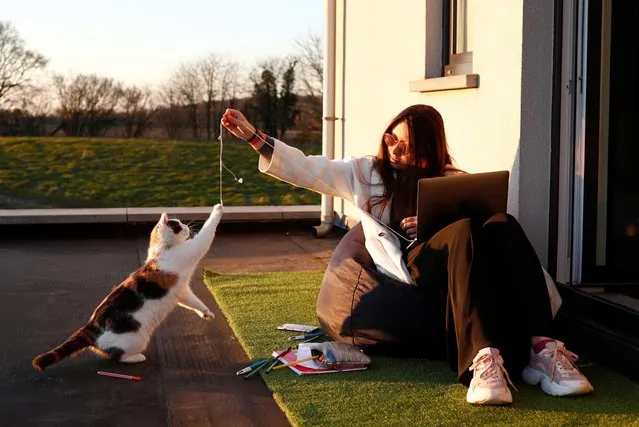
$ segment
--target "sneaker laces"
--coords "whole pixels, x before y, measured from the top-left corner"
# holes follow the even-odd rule
[[[554,378],[556,370],[561,375],[574,372],[579,373],[578,369],[574,364],[578,359],[578,355],[566,349],[564,343],[556,340],[554,349],[552,352],[552,361],[553,359],[551,374],[551,378]]]
[[[485,366],[484,370],[480,373],[479,378],[484,381],[487,381],[491,379],[498,379],[500,372],[504,375],[508,384],[516,391],[518,391],[512,382],[507,371],[504,367],[501,357],[496,358],[491,354],[484,354],[479,358],[474,360],[469,369],[471,372],[481,366]]]

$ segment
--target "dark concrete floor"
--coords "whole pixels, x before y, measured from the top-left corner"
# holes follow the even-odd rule
[[[178,307],[157,330],[147,351],[147,362],[134,366],[119,365],[86,352],[53,366],[43,374],[32,369],[31,358],[57,345],[84,323],[105,295],[139,265],[146,255],[147,230],[138,228],[56,226],[39,228],[0,228],[0,341],[4,345],[0,351],[0,426],[288,426],[288,422],[259,376],[246,382],[234,374],[249,361],[197,273],[191,287],[217,316],[215,320],[206,322],[191,312]],[[342,233],[336,233],[324,239],[313,239],[310,224],[295,223],[270,229],[265,226],[221,226],[210,251],[202,264],[220,273],[323,269]],[[141,382],[97,376],[98,369],[144,376]]]

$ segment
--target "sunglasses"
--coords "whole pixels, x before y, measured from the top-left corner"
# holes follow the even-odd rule
[[[396,135],[388,133],[385,133],[384,136],[383,140],[386,146],[391,148],[397,146],[403,150],[405,152],[407,152],[409,147],[408,142],[400,142]]]

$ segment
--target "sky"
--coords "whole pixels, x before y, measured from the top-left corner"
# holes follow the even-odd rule
[[[307,37],[309,33],[323,35],[324,0],[112,0],[101,2],[70,0],[2,0],[0,20],[12,22],[29,49],[37,50],[51,60],[46,70],[64,74],[94,73],[104,77],[112,77],[127,84],[154,85],[162,83],[184,62],[195,61],[209,54],[221,55],[250,67],[263,59],[295,53],[294,40]]]

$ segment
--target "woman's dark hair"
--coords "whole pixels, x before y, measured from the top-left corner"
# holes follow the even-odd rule
[[[383,133],[391,133],[394,127],[403,122],[407,124],[409,138],[407,150],[412,156],[412,164],[408,169],[396,171],[392,168],[387,147],[382,136],[378,153],[374,162],[374,168],[381,176],[385,190],[382,196],[373,198],[367,202],[366,210],[370,213],[374,206],[381,205],[380,213],[384,209],[389,200],[393,198],[394,210],[404,217],[415,215],[417,190],[417,181],[422,178],[443,176],[446,171],[457,170],[453,165],[454,161],[449,153],[443,120],[439,112],[434,108],[427,105],[418,104],[407,107],[391,120]]]

